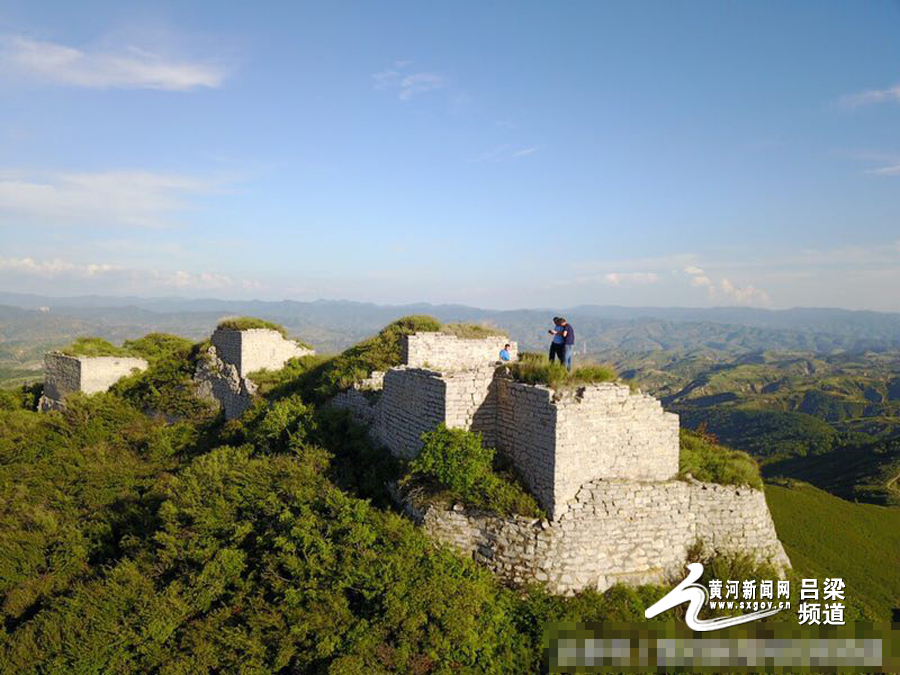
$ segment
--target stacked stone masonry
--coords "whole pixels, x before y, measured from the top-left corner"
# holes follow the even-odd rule
[[[517,359],[517,343],[510,341],[506,336],[491,336],[481,339],[468,339],[438,332],[421,332],[403,337],[402,345],[404,364],[413,367],[424,367],[436,370],[457,370],[480,367],[499,360],[499,353],[506,343],[510,343],[511,360]]]
[[[146,369],[149,364],[143,359],[138,358],[113,356],[105,357],[87,357],[71,356],[56,352],[49,352],[44,356],[44,387],[40,405],[41,410],[59,409],[63,407],[66,395],[76,392],[91,394],[106,391],[121,378]]]
[[[679,467],[679,425],[677,415],[665,412],[658,400],[616,383],[594,384],[559,393],[547,387],[516,382],[496,363],[495,348],[429,332],[409,337],[403,351],[408,364],[374,375],[373,382],[339,395],[333,402],[370,426],[372,436],[397,456],[411,458],[421,450],[421,434],[444,422],[447,426],[482,432],[486,443],[509,455],[527,486],[550,516],[547,521],[472,511],[458,505],[452,509],[415,505],[410,497],[397,497],[409,514],[435,538],[455,546],[512,582],[544,582],[554,592],[571,592],[588,587],[604,589],[617,583],[658,583],[682,577],[688,550],[698,543],[709,553],[748,553],[785,571],[791,565],[777,537],[763,493],[749,488],[675,480]],[[359,389],[382,389],[374,405]]]
[[[687,551],[699,543],[707,554],[751,553],[759,562],[769,562],[783,573],[791,565],[776,535],[763,493],[747,487],[724,486],[692,481],[641,482],[626,480],[597,480],[586,483],[556,522],[543,521],[517,516],[507,517],[455,507],[451,509],[414,505],[410,498],[400,500],[407,512],[432,536],[481,562],[507,581],[518,583],[543,582],[554,593],[569,593],[592,587],[602,591],[616,584],[668,583],[683,578]]]
[[[297,342],[287,339],[278,331],[267,329],[256,329],[238,330],[223,328],[218,328],[211,337],[211,341],[223,361],[236,367],[240,376],[245,377],[250,373],[263,369],[278,370],[291,358],[315,354],[314,350],[300,346]]]
[[[199,362],[194,378],[198,395],[214,402],[221,406],[227,419],[233,419],[239,416],[252,405],[257,387],[246,375],[261,370],[279,370],[291,358],[315,354],[314,350],[302,347],[294,341],[287,339],[278,331],[267,329],[237,330],[219,327],[211,337],[211,346],[205,358]]]
[[[403,366],[387,371],[377,405],[367,411],[362,400],[345,396],[335,401],[335,405],[351,408],[358,418],[373,425],[373,436],[399,457],[413,458],[421,447],[421,434],[444,422],[448,427],[482,432],[485,442],[508,455],[537,500],[554,517],[585,481],[597,478],[632,478],[638,480],[666,480],[678,473],[679,440],[677,416],[663,411],[659,402],[650,396],[632,393],[627,386],[609,383],[591,385],[557,396],[550,388],[513,382],[493,365],[445,372]]]

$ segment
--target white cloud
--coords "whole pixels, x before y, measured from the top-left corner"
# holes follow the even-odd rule
[[[400,100],[409,100],[419,94],[443,89],[445,82],[444,76],[431,72],[422,72],[406,74],[401,72],[406,66],[410,65],[411,61],[398,61],[394,61],[394,67],[372,74],[373,88],[380,90],[397,90]]]
[[[399,98],[402,100],[408,100],[415,95],[426,92],[438,90],[442,88],[444,84],[444,77],[433,73],[422,72],[406,76],[401,79],[399,84],[400,88]]]
[[[767,305],[771,302],[768,293],[750,284],[743,286],[738,286],[727,278],[722,278],[716,283],[707,275],[703,269],[695,266],[689,266],[683,269],[689,277],[691,286],[705,289],[711,300],[723,299],[730,302],[742,305]]]
[[[83,278],[100,276],[121,269],[113,265],[105,263],[78,264],[58,258],[47,260],[36,260],[30,257],[0,257],[0,271],[11,272],[22,274],[51,278],[62,276],[70,276]]]
[[[900,164],[894,164],[870,170],[869,173],[876,175],[887,176],[895,176],[900,175]]]
[[[619,286],[623,284],[633,284],[640,285],[656,283],[659,279],[658,273],[650,272],[641,272],[621,273],[617,272],[615,273],[609,273],[604,276],[604,281],[610,285]]]
[[[130,291],[148,288],[173,288],[183,290],[221,290],[234,289],[253,290],[263,287],[257,280],[237,279],[224,274],[211,272],[191,272],[180,270],[172,272],[125,267],[108,263],[94,262],[84,263],[65,260],[58,257],[42,260],[29,257],[0,257],[0,274],[10,273],[18,277],[27,276],[67,283],[103,279],[109,284],[114,284],[118,291],[126,290]]]
[[[53,42],[36,40],[20,36],[0,38],[0,70],[8,73],[64,85],[101,89],[120,88],[186,91],[202,87],[218,88],[226,77],[226,71],[221,65],[172,58],[143,50],[133,46],[111,51],[86,51]]]
[[[194,273],[180,270],[173,273],[150,272],[151,278],[157,285],[167,287],[182,289],[217,290],[240,288],[247,290],[261,288],[261,283],[244,279],[236,280],[229,276],[224,274],[206,272]]]
[[[876,90],[868,90],[848,95],[841,98],[840,102],[842,106],[853,108],[865,105],[875,104],[887,102],[900,102],[900,83],[886,89]]]
[[[482,154],[475,159],[476,162],[502,162],[526,157],[535,153],[540,149],[536,146],[524,147],[520,148],[510,144],[502,144]]]
[[[373,86],[376,89],[386,89],[395,86],[399,79],[400,74],[397,70],[387,69],[382,71],[372,74]]]
[[[70,223],[140,227],[156,227],[167,224],[172,214],[189,206],[186,198],[213,191],[214,183],[188,176],[137,171],[115,171],[100,173],[66,173],[43,176],[30,176],[13,173],[0,176],[0,226],[5,221],[18,223],[24,219],[44,225]]]

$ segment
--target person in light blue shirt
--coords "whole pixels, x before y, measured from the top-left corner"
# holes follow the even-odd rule
[[[553,337],[550,347],[549,355],[549,359],[551,363],[558,359],[561,365],[564,363],[565,353],[565,338],[560,321],[560,317],[553,317],[554,329],[547,330]]]
[[[504,347],[499,353],[499,357],[501,361],[506,362],[510,361],[510,356],[509,349],[511,345],[508,342]]]
[[[563,362],[567,370],[571,371],[573,366],[573,359],[575,351],[575,334],[574,327],[564,318],[560,317],[559,321],[560,333],[563,339],[563,348],[561,361]]]

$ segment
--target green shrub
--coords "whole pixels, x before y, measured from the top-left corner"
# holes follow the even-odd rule
[[[144,358],[149,362],[177,353],[187,352],[192,348],[193,344],[190,340],[176,335],[155,332],[138,339],[125,341],[123,345],[124,350],[134,355]]]
[[[441,330],[441,323],[429,316],[414,315],[401,318],[385,327],[375,336],[363,341],[339,355],[325,360],[305,373],[293,386],[293,391],[300,391],[305,399],[320,403],[330,398],[340,391],[369,376],[373,371],[384,370],[402,364],[402,337],[416,332]]]
[[[199,420],[216,415],[217,407],[197,396],[193,378],[200,353],[197,346],[180,337],[162,334],[151,334],[144,338],[126,343],[133,352],[144,355],[150,365],[145,371],[123,378],[111,387],[110,391],[123,397],[145,412],[158,412],[178,417]]]
[[[458,429],[450,429],[441,423],[434,431],[422,434],[423,446],[420,452],[409,464],[407,476],[402,481],[404,485],[423,484],[440,490],[431,489],[432,495],[447,500],[457,500],[474,507],[490,510],[504,515],[516,513],[532,517],[543,517],[542,512],[534,499],[509,475],[501,475],[494,470],[495,450],[483,446],[481,434]]]
[[[542,384],[557,390],[595,383],[615,381],[617,377],[615,370],[609,366],[593,364],[586,365],[575,368],[570,372],[561,364],[557,362],[550,362],[547,356],[533,353],[526,352],[521,354],[519,360],[506,365],[507,370],[515,380],[528,384]]]
[[[125,348],[116,346],[103,338],[95,337],[79,337],[68,346],[59,351],[70,356],[96,357],[109,356],[118,356],[125,357],[134,355],[131,351]]]
[[[680,475],[690,474],[697,480],[728,485],[748,485],[761,491],[763,485],[757,462],[749,454],[719,445],[714,438],[704,432],[694,432],[681,428],[680,435],[680,448],[679,465]]]
[[[275,398],[280,396],[289,395],[299,388],[298,384],[310,370],[326,362],[330,357],[316,354],[299,357],[294,357],[288,360],[281,369],[275,370],[263,369],[246,374],[247,378],[251,380],[257,385],[259,394],[263,396],[271,395]]]
[[[0,410],[28,410],[32,411],[36,410],[39,399],[42,393],[43,387],[43,383],[32,383],[34,384],[23,385],[14,389],[0,389]]]
[[[502,331],[491,327],[468,324],[443,324],[432,317],[421,315],[410,315],[397,320],[388,325],[377,334],[333,357],[306,357],[288,366],[288,371],[262,372],[250,374],[254,381],[262,384],[266,393],[276,397],[301,393],[305,400],[321,404],[339,392],[366,378],[374,371],[383,371],[402,364],[402,336],[423,332],[442,332],[466,338],[480,338],[492,335],[504,335]]]
[[[273,452],[300,451],[315,430],[314,410],[304,403],[298,395],[274,402],[253,426],[247,438],[262,452]]]

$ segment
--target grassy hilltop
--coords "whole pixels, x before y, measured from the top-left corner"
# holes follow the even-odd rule
[[[206,673],[229,671],[339,673],[539,672],[542,625],[553,620],[643,621],[643,610],[667,592],[667,587],[614,588],[601,594],[590,590],[568,598],[550,596],[539,588],[513,589],[502,585],[486,570],[433,542],[393,509],[382,485],[385,478],[404,478],[450,492],[450,497],[522,511],[533,508],[507,471],[472,435],[436,433],[420,463],[404,465],[370,445],[365,432],[344,415],[319,405],[335,389],[397,362],[400,335],[438,324],[428,317],[410,317],[337,356],[296,358],[278,373],[258,373],[264,397],[239,420],[227,422],[191,394],[190,377],[202,346],[174,336],[156,335],[121,346],[148,359],[151,368],[118,383],[110,393],[72,397],[66,411],[38,415],[34,389],[0,390],[0,661],[0,672],[165,672]],[[900,593],[890,563],[900,559],[900,509],[851,504],[809,486],[769,486],[765,488],[779,534],[801,575],[842,576],[847,581],[848,617],[889,618]],[[683,469],[700,478],[742,483],[760,480],[754,460],[719,445],[709,435],[684,434]],[[708,568],[720,578],[771,578],[771,570],[750,568],[745,561],[717,559]],[[164,411],[181,419],[171,424],[153,411]],[[777,617],[795,623],[795,615]]]

